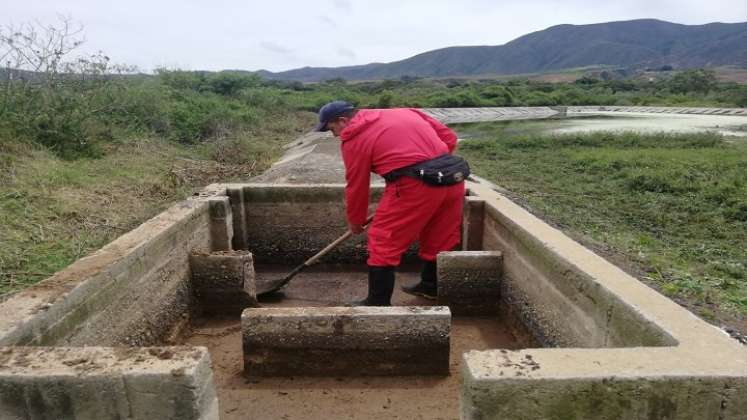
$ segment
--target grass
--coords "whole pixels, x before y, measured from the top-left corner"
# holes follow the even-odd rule
[[[206,184],[246,179],[263,171],[280,155],[282,145],[313,125],[314,115],[307,113],[288,113],[262,122],[255,128],[193,146],[183,145],[157,137],[131,139],[109,145],[102,157],[64,160],[45,148],[27,143],[0,139],[0,295],[18,290],[45,278],[123,234]]]
[[[516,123],[465,125],[456,127],[461,136],[467,138],[460,150],[469,160],[474,170],[510,191],[511,195],[539,215],[588,245],[603,251],[610,248],[628,264],[629,269],[666,294],[691,307],[703,317],[712,320],[720,315],[739,316],[747,314],[747,144],[743,141],[725,141],[721,136],[709,133],[683,134],[592,133],[555,136],[544,134],[519,135]]]

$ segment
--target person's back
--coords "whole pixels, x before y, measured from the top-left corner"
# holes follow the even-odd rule
[[[370,170],[381,175],[396,169],[418,163],[452,151],[456,143],[456,136],[447,128],[420,111],[406,108],[401,109],[371,110],[359,110],[350,123],[340,134],[343,157],[347,161],[361,158],[361,154],[370,155]],[[439,137],[440,130],[443,137]]]
[[[347,159],[355,159],[362,153],[370,154],[371,170],[377,174],[382,175],[391,171],[436,157],[450,151],[446,143],[439,137],[434,128],[423,116],[419,111],[408,109],[389,109],[387,110],[360,110],[352,120],[350,125],[341,133],[343,156],[348,155]]]
[[[456,135],[444,125],[421,111],[403,108],[387,110],[359,110],[340,133],[342,155],[345,164],[347,185],[346,192],[347,212],[349,219],[355,223],[362,224],[366,217],[371,171],[382,176],[394,170],[431,159],[454,150],[456,143]]]

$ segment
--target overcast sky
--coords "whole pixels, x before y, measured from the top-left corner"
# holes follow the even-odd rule
[[[58,13],[68,16],[85,27],[85,49],[105,51],[115,62],[138,66],[143,72],[162,67],[196,70],[238,69],[279,71],[306,66],[337,66],[396,61],[428,50],[457,45],[499,45],[525,34],[559,24],[583,24],[644,18],[653,18],[686,24],[747,21],[747,0],[621,0],[608,2],[600,0],[493,0],[378,0],[374,1],[332,0],[300,1],[274,0],[265,1],[243,0],[125,0],[112,2],[97,0],[0,0],[0,24],[15,25],[35,20],[45,23],[55,22]]]

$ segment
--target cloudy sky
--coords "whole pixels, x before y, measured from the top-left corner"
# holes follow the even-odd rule
[[[394,61],[437,48],[459,45],[500,45],[527,33],[564,23],[583,24],[642,18],[653,18],[686,24],[747,21],[747,0],[621,0],[610,2],[595,0],[413,0],[325,0],[303,1],[273,0],[127,0],[112,2],[92,0],[0,0],[0,24],[7,26],[33,21],[52,24],[60,13],[85,26],[85,49],[105,51],[115,62],[135,65],[145,72],[160,67],[200,70],[238,69],[279,71],[306,66],[337,66]]]

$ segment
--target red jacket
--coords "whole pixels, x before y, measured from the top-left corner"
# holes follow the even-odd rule
[[[369,200],[370,172],[382,175],[394,170],[436,157],[445,153],[452,153],[456,147],[457,137],[453,131],[438,121],[418,109],[383,109],[359,110],[340,134],[342,155],[346,170],[346,198],[347,216],[350,223],[363,224],[366,220]]]

